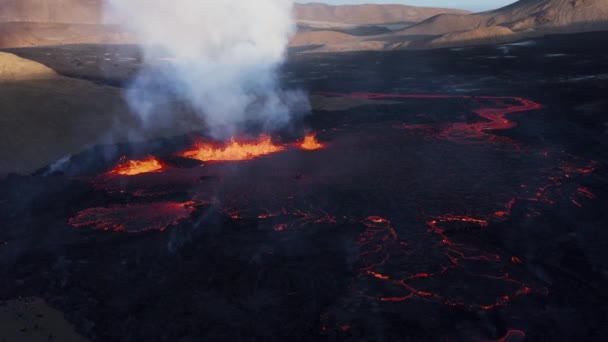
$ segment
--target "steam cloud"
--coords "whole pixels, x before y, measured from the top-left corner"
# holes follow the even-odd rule
[[[143,124],[158,124],[172,120],[171,103],[185,103],[194,110],[209,128],[209,133],[217,138],[227,138],[253,122],[267,131],[284,125],[290,121],[290,108],[302,104],[304,96],[296,91],[281,91],[277,78],[277,69],[284,60],[288,40],[294,29],[291,11],[293,0],[108,0],[109,4],[109,13],[135,34],[142,47],[144,66],[127,92],[127,98],[131,107],[141,116]]]

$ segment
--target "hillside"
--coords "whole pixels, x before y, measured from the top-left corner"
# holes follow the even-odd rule
[[[23,22],[18,22],[14,23],[0,23],[0,48],[9,48],[51,45],[80,44],[124,44],[135,43],[135,39],[129,34],[115,26],[87,24],[47,23]]]
[[[118,27],[105,25],[115,23],[111,18],[104,17],[104,0],[0,0],[0,48],[7,48],[85,43],[94,44],[116,44],[135,43],[134,39]],[[357,35],[362,32],[366,35],[390,32],[387,28],[372,25],[402,24],[400,28],[407,24],[412,24],[442,13],[467,14],[467,11],[399,5],[359,5],[333,6],[317,3],[295,4],[294,15],[302,31],[292,39],[293,46],[313,45],[335,43],[353,40],[350,34]],[[324,32],[304,32],[309,29],[326,31]]]
[[[305,4],[295,4],[294,15],[297,21],[335,24],[358,25],[401,23],[415,23],[442,13],[453,13],[464,14],[469,12],[461,10],[409,6],[405,5],[351,5],[335,6],[319,3],[309,3]],[[33,22],[56,23],[99,24],[104,23],[104,0],[0,0],[0,22]]]
[[[347,5],[335,6],[319,3],[308,3],[306,4],[296,4],[294,10],[294,16],[299,21],[310,22],[333,23],[356,25],[390,24],[393,23],[416,23],[436,15],[444,13],[468,14],[469,12],[462,10],[440,8],[420,7],[404,5],[378,5],[374,4],[356,5]]]
[[[470,30],[447,33],[429,41],[424,42],[424,46],[435,48],[452,46],[456,42],[463,45],[478,44],[495,44],[507,42],[515,33],[507,27],[499,26],[492,26],[490,27],[484,27]]]
[[[103,22],[103,0],[0,0],[0,22],[32,22],[55,23],[99,24]]]
[[[58,76],[55,71],[41,64],[25,59],[24,59],[12,54],[0,52],[0,82],[11,82],[35,79],[50,79]]]
[[[550,33],[567,33],[608,29],[608,0],[521,0],[508,6],[490,11],[472,14],[461,10],[409,6],[405,5],[349,5],[335,6],[319,3],[296,4],[293,11],[300,30],[291,40],[290,47],[309,47],[317,52],[372,50],[443,47],[494,43],[538,36]],[[0,0],[0,48],[71,44],[126,44],[135,43],[134,38],[116,26],[108,26],[113,21],[103,16],[104,0]]]
[[[459,31],[463,31],[477,29],[482,27],[503,26],[515,31],[530,30],[571,31],[608,28],[608,1],[604,0],[521,0],[513,4],[496,10],[468,15],[444,14],[433,17],[411,27],[403,29],[399,33],[405,35],[416,35],[421,34],[436,35]]]
[[[11,172],[30,173],[42,165],[55,161],[70,153],[75,153],[92,144],[99,142],[115,124],[132,121],[119,89],[96,85],[90,82],[61,76],[51,69],[39,63],[19,57],[13,54],[0,52],[0,111],[3,116],[0,134],[4,139],[0,152],[0,176]],[[51,147],[48,142],[55,142]]]
[[[293,47],[308,46],[330,44],[335,43],[339,43],[347,41],[351,41],[356,38],[350,35],[338,32],[332,31],[314,31],[310,32],[303,32],[296,35],[290,40],[290,46]]]
[[[552,33],[570,33],[599,30],[608,30],[608,0],[522,0],[505,7],[490,11],[472,14],[458,14],[450,13],[437,15],[412,26],[387,34],[357,38],[352,40],[349,46],[345,46],[346,39],[337,44],[330,42],[314,51],[351,51],[367,46],[371,46],[375,49],[433,48],[442,47],[450,47],[480,44],[492,44],[539,36]],[[365,42],[374,42],[374,44],[362,44]],[[384,42],[383,47],[378,42]]]

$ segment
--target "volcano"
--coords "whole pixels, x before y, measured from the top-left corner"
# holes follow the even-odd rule
[[[28,304],[43,301],[63,314],[80,336],[95,341],[228,341],[541,341],[602,340],[606,333],[606,217],[607,194],[605,119],[606,51],[581,47],[582,38],[550,40],[509,47],[509,60],[498,47],[430,51],[293,56],[282,71],[281,82],[310,90],[313,112],[273,134],[244,133],[221,142],[198,132],[137,142],[94,146],[25,176],[12,174],[0,182],[0,275],[0,298],[10,303],[25,297]],[[48,51],[78,51],[76,46],[27,50],[28,57],[52,65]],[[95,82],[116,84],[116,80],[97,78]],[[501,69],[508,77],[488,71]]]

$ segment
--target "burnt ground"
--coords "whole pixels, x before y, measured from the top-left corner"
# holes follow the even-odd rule
[[[540,341],[605,340],[608,312],[607,233],[608,175],[606,171],[608,55],[605,33],[547,37],[508,45],[426,51],[308,55],[293,55],[282,71],[285,85],[304,88],[327,99],[366,100],[364,104],[329,111],[319,106],[295,124],[293,130],[278,133],[272,138],[287,145],[300,137],[305,130],[313,130],[326,148],[310,152],[294,148],[250,161],[203,164],[173,158],[196,138],[187,136],[135,145],[100,146],[28,176],[11,175],[0,184],[0,273],[0,300],[38,296],[63,313],[81,335],[95,341],[178,340],[293,341]],[[109,177],[105,174],[124,156],[138,159],[152,154],[171,165],[161,172],[129,177]],[[61,71],[64,60],[46,60],[48,52],[92,51],[92,47],[57,47],[16,51]],[[77,76],[115,85],[125,84],[125,76],[82,69]]]

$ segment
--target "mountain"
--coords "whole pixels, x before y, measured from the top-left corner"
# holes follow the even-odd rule
[[[336,6],[319,3],[308,3],[306,4],[296,4],[294,8],[294,15],[297,21],[303,23],[355,25],[372,25],[385,24],[416,23],[434,16],[445,13],[462,14],[471,13],[463,10],[439,8],[421,7],[402,5],[378,5],[374,4],[354,5],[342,5]]]
[[[401,5],[349,5],[335,6],[319,3],[309,3],[305,4],[294,4],[294,16],[297,21],[329,24],[362,25],[399,23],[415,23],[442,13],[450,13],[465,14],[470,12],[461,10],[420,7]],[[56,23],[98,24],[103,24],[104,0],[0,0],[0,22],[33,22]]]
[[[0,0],[0,22],[30,22],[53,23],[95,24],[101,24],[103,21],[103,0]]]
[[[0,48],[6,48],[51,45],[90,43],[95,44],[111,44],[134,43],[132,37],[117,26],[106,25],[103,0],[0,0]]]
[[[0,0],[0,48],[86,43],[97,44],[113,44],[134,43],[133,37],[114,26],[105,25],[114,21],[104,17],[104,0]],[[344,34],[359,33],[372,34],[392,32],[384,27],[372,27],[367,25],[383,25],[400,24],[400,29],[407,24],[415,23],[441,13],[467,14],[467,11],[399,5],[361,5],[333,6],[317,3],[295,4],[294,15],[300,28],[304,30],[317,30],[321,28],[332,30],[342,29]],[[334,31],[318,33],[305,32],[302,36],[294,37],[295,45],[320,41],[324,43],[341,41],[344,36],[339,37]],[[361,25],[368,26],[361,29]]]
[[[42,23],[38,22],[13,22],[11,23],[0,23],[0,48],[9,48],[54,45],[77,44],[131,44],[136,42],[134,37],[127,33],[123,30],[116,26],[93,24]]]
[[[521,0],[513,4],[495,10],[473,14],[460,10],[408,6],[404,5],[349,5],[335,6],[318,3],[296,4],[293,13],[301,30],[292,38],[290,46],[300,49],[319,52],[427,48],[496,43],[554,33],[565,33],[608,29],[608,0]],[[104,19],[104,0],[0,0],[0,48],[82,43],[99,44],[118,44],[135,42],[133,38],[116,26],[107,25],[109,20]]]
[[[601,29],[608,29],[608,0],[521,0],[513,4],[496,10],[468,15],[450,14],[441,14],[399,31],[398,35],[440,35],[463,31],[477,30],[481,28],[494,27],[498,26],[507,28],[514,32],[540,33],[547,32],[571,32]]]
[[[450,47],[480,44],[495,44],[554,33],[569,33],[599,30],[608,30],[608,0],[521,0],[510,5],[495,10],[472,14],[445,13],[434,16],[414,25],[389,33],[363,37],[353,37],[350,41],[343,37],[340,42],[329,42],[324,45],[318,38],[315,45],[317,51],[356,51],[363,47],[378,50],[413,48],[427,48]]]

